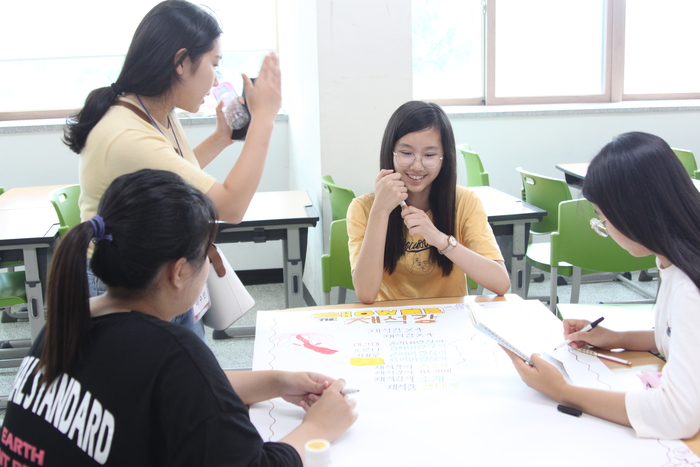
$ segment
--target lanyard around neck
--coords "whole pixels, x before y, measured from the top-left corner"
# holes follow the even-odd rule
[[[151,122],[160,133],[165,136],[162,130],[150,113],[143,103],[139,95],[135,94],[139,102],[146,113],[150,119]],[[178,147],[179,155],[184,158],[184,155],[180,146],[179,141],[175,133],[172,122],[170,120],[169,115],[166,117],[176,143]]]

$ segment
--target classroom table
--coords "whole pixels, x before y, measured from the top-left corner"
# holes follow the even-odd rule
[[[479,197],[483,204],[490,223],[496,236],[512,237],[512,251],[508,260],[508,251],[503,251],[504,257],[509,268],[511,279],[511,287],[510,292],[526,299],[525,276],[526,261],[525,256],[528,248],[530,224],[541,221],[546,214],[546,211],[525,202],[518,198],[488,186],[470,187]]]
[[[12,342],[13,348],[0,348],[0,367],[15,366],[27,352],[29,343],[37,336],[45,322],[44,299],[47,281],[47,273],[51,253],[58,238],[58,221],[55,211],[48,198],[50,192],[65,185],[12,188],[0,196],[0,253],[4,261],[24,261],[26,281],[25,285],[28,304],[31,339],[26,342]]]
[[[568,163],[556,165],[556,168],[562,171],[565,177],[565,181],[572,186],[581,189],[583,184],[583,181],[586,175],[589,164],[588,162],[584,163]],[[700,192],[700,180],[692,179],[695,186]]]
[[[564,173],[565,180],[567,184],[580,189],[582,186],[588,167],[589,163],[573,163],[559,164],[555,167],[560,170]]]
[[[256,192],[253,197],[241,223],[237,224],[219,222],[216,243],[254,242],[259,243],[275,240],[281,240],[283,244],[283,276],[285,287],[285,304],[286,308],[302,307],[316,304],[303,283],[303,274],[307,245],[308,227],[314,227],[320,218],[306,191],[279,191],[275,192]]]
[[[409,442],[412,451],[425,449],[421,455],[436,449],[453,449],[454,465],[468,465],[471,458],[491,456],[489,465],[504,465],[500,459],[521,455],[522,462],[518,465],[557,465],[561,463],[571,465],[591,465],[580,463],[576,453],[585,448],[589,456],[601,460],[612,453],[597,450],[597,446],[586,445],[587,440],[610,436],[607,449],[619,443],[635,447],[638,439],[632,430],[586,414],[579,418],[556,413],[556,403],[526,386],[519,378],[514,368],[500,366],[500,370],[489,371],[488,364],[476,372],[487,379],[474,380],[472,385],[482,385],[490,396],[487,401],[449,397],[469,407],[466,411],[476,417],[471,423],[476,423],[492,411],[500,417],[507,415],[493,403],[500,400],[506,406],[516,408],[520,406],[525,414],[542,414],[543,420],[530,419],[532,426],[515,424],[506,418],[500,419],[481,429],[469,425],[470,420],[464,420],[459,429],[454,425],[429,426],[430,411],[424,413],[426,402],[432,401],[435,406],[443,407],[447,405],[437,393],[433,394],[429,391],[400,394],[387,390],[386,394],[371,390],[371,404],[388,404],[399,407],[404,407],[408,414],[413,414],[416,426],[414,431],[409,427],[396,426],[394,432],[386,432],[387,422],[382,422],[383,429],[371,435],[376,443],[357,445],[356,452],[361,456],[364,452],[370,460],[374,449],[383,449],[382,454],[393,448],[398,455]],[[335,339],[316,328],[301,324],[308,336],[310,352],[303,353],[296,351],[288,357],[276,350],[268,356],[273,348],[284,348],[298,331],[288,335],[289,329],[276,317],[273,322],[281,327],[279,339],[268,339],[268,335],[257,341],[254,368],[261,369],[271,357],[273,362],[294,361],[305,358],[312,362],[309,371],[318,371],[323,354],[331,353],[325,349],[331,349],[343,358],[357,355],[344,346],[379,346],[380,343],[352,344],[353,340]],[[387,313],[390,308],[405,307],[419,310],[422,306],[467,303],[472,301],[483,302],[522,301],[518,295],[508,294],[504,297],[476,296],[412,300],[395,300],[382,302],[379,309]],[[616,376],[636,378],[636,373],[643,371],[657,371],[664,365],[662,360],[647,352],[625,352],[615,354],[632,362],[634,366],[630,368],[605,360],[601,360]],[[369,316],[370,312],[357,310],[366,310],[378,304],[369,306],[360,303],[292,309],[288,312],[307,312],[317,320],[336,319],[322,313],[347,311],[349,316],[337,319],[360,319],[359,315]],[[349,430],[359,430],[365,434],[351,433],[341,436],[337,443],[345,443],[361,439],[367,441],[367,431],[373,431],[372,412],[363,411],[362,403],[369,404],[368,394],[361,398],[362,388],[356,397],[360,402],[357,408],[360,422]],[[662,458],[660,465],[692,465],[673,461],[684,455],[677,447],[667,453],[664,448],[671,448],[654,440],[641,440],[642,445],[653,448],[657,459]],[[428,325],[412,324],[391,324],[391,331],[400,334],[394,338],[396,345],[410,345],[403,340],[413,340],[418,332],[427,333]],[[515,436],[514,432],[519,433],[518,448],[524,450],[508,453],[488,450],[487,446],[495,447],[500,436]],[[253,405],[251,410],[255,410],[253,421],[266,439],[269,433],[267,420],[262,419],[272,407],[267,403]],[[569,436],[564,445],[556,444],[557,448],[571,454],[571,459],[559,458],[556,464],[552,464],[553,459],[543,456],[553,442],[560,443]],[[682,442],[694,453],[700,456],[700,432],[692,438]],[[371,324],[361,325],[351,324],[347,321],[344,325],[354,327],[363,336],[371,336]],[[512,395],[503,385],[510,387],[517,385],[517,393],[523,398],[520,405],[509,399]],[[284,422],[273,417],[276,436],[284,436]],[[419,374],[432,374],[439,368],[433,364],[425,364],[419,370]],[[463,439],[460,444],[444,443],[443,439],[459,438],[463,429]],[[503,448],[516,444],[511,437],[504,440]],[[286,416],[285,409],[280,406],[275,413]],[[335,459],[339,465],[345,465],[346,458]],[[439,335],[430,334],[424,339],[437,339]],[[402,332],[413,332],[413,337],[406,337]],[[271,363],[269,368],[284,369]],[[406,432],[413,432],[413,437],[406,438]],[[330,365],[329,370],[336,366],[335,359]],[[520,414],[513,414],[514,420],[519,420]],[[596,465],[610,465],[610,460]],[[414,459],[409,459],[404,465],[409,465]],[[618,457],[624,456],[624,452],[617,452]],[[386,401],[377,399],[377,397],[387,397]],[[351,380],[354,373],[350,372],[348,376]],[[291,420],[298,420],[290,413]],[[363,341],[371,337],[359,337]],[[347,452],[348,447],[344,446],[343,452]],[[643,462],[638,465],[653,465]],[[336,373],[328,376],[340,377]],[[679,442],[674,446],[684,446]],[[385,363],[372,363],[379,366]],[[464,411],[455,409],[455,413]],[[596,429],[602,432],[596,435]],[[576,447],[578,443],[585,443]]]
[[[592,321],[603,315],[607,319],[600,325],[615,331],[652,329],[654,325],[653,304],[630,304],[620,305],[618,309],[615,305],[571,304],[562,304],[559,309],[560,315],[565,319],[584,319]],[[648,352],[628,351],[621,352],[595,349],[597,352],[612,356],[621,357],[633,363],[633,367],[624,367],[613,362],[605,361],[606,366],[613,370],[618,378],[626,380],[638,380],[637,373],[653,373],[661,371],[664,363],[661,359]],[[696,455],[700,456],[700,432],[693,437],[684,441],[693,451]]]

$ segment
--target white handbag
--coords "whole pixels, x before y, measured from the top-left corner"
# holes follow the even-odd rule
[[[209,250],[208,255],[211,262],[207,285],[209,292],[211,305],[202,318],[204,325],[220,331],[226,329],[253,307],[255,302],[233,270],[226,258],[216,246],[212,245]]]

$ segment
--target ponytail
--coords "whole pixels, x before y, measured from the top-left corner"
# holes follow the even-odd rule
[[[60,242],[53,257],[47,293],[47,318],[45,340],[39,366],[43,371],[42,381],[49,385],[59,376],[71,367],[90,331],[91,325],[87,271],[86,252],[95,232],[89,222],[84,222],[71,229]]]
[[[79,113],[70,117],[64,130],[64,136],[62,140],[73,152],[80,154],[85,146],[88,135],[94,127],[102,118],[117,99],[116,85],[100,88],[91,91],[86,100],[84,106]]]
[[[112,86],[95,89],[88,95],[83,108],[79,113],[69,118],[64,133],[63,142],[73,151],[80,154],[85,147],[87,138],[90,132],[105,114],[121,93],[132,93],[148,97],[165,96],[180,79],[176,71],[177,66],[188,57],[196,71],[204,54],[212,50],[222,31],[215,17],[204,9],[186,0],[169,0],[162,2],[149,11],[137,27],[118,78]],[[176,56],[182,48],[186,52],[180,55],[178,64],[173,62]]]
[[[174,172],[145,169],[115,178],[103,195],[95,217],[72,228],[61,241],[53,257],[47,294],[47,317],[45,341],[38,367],[43,371],[42,381],[50,384],[74,365],[90,333],[92,321],[90,311],[86,253],[91,240],[96,243],[89,267],[110,289],[118,289],[120,294],[132,297],[142,297],[154,290],[154,282],[165,265],[183,258],[197,268],[206,266],[207,251],[215,238],[217,230],[215,221],[218,217],[214,204],[205,194],[188,184]]]

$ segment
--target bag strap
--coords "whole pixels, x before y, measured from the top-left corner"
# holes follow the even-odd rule
[[[129,102],[123,101],[115,101],[113,105],[121,106],[127,108],[132,111],[138,116],[144,120],[151,125],[153,124],[151,120],[145,112],[133,104]]]
[[[130,110],[145,121],[150,125],[154,125],[154,123],[151,119],[143,110],[139,108],[135,105],[129,102],[123,101],[114,101],[113,105],[121,106],[126,108]],[[173,135],[178,145],[178,148],[173,147],[174,151],[180,156],[184,157],[179,149],[179,143],[173,129]]]
[[[222,259],[218,250],[213,243],[209,248],[209,249],[207,254],[219,278],[220,277],[224,277],[226,273],[226,269],[223,263],[223,259]]]

